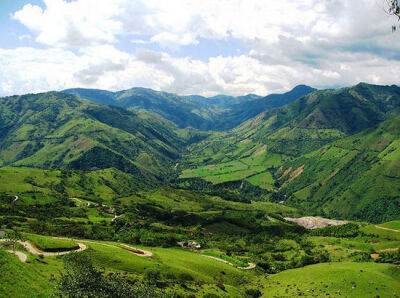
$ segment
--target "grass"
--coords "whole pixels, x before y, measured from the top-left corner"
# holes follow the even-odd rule
[[[32,242],[40,249],[44,251],[56,251],[71,250],[79,248],[76,242],[76,241],[69,240],[63,239],[58,239],[51,237],[32,234],[24,233],[23,236],[28,240]]]
[[[303,268],[289,270],[270,276],[262,282],[264,286],[264,297],[287,296],[294,296],[307,295],[329,296],[358,297],[393,297],[400,294],[400,272],[395,265],[388,264],[366,263],[325,263],[315,265],[307,266]]]
[[[134,247],[153,252],[153,258],[148,258],[140,257],[120,248],[105,246],[105,245],[83,242],[88,245],[91,249],[86,252],[98,266],[103,266],[111,270],[123,271],[133,273],[143,273],[147,270],[153,269],[158,270],[164,274],[169,273],[178,276],[184,273],[192,276],[195,281],[201,281],[211,283],[217,280],[221,282],[233,285],[243,280],[247,280],[246,276],[250,275],[231,266],[205,257],[199,254],[178,248],[161,248],[157,247],[151,248],[139,246]],[[115,246],[121,245],[118,243],[109,242],[105,243]]]
[[[256,186],[258,186],[265,189],[272,190],[274,189],[274,185],[275,181],[271,173],[269,172],[265,172],[258,174],[246,179],[246,181],[247,181]]]
[[[229,256],[224,255],[212,252],[204,252],[203,254],[207,256],[210,256],[222,259],[233,264],[234,265],[240,267],[247,267],[248,265],[248,264],[239,260],[233,258]]]
[[[60,268],[61,270],[61,262],[55,258],[46,258],[45,262],[36,257],[30,257],[27,263],[20,262],[18,258],[4,251],[0,250],[0,297],[48,297],[52,296],[54,284],[49,281],[52,274],[57,275]]]
[[[274,189],[274,179],[271,173],[266,170],[271,167],[276,167],[280,165],[282,161],[281,155],[267,152],[265,147],[255,148],[248,150],[244,146],[246,152],[242,152],[243,148],[238,151],[237,154],[242,155],[227,162],[214,163],[209,165],[201,165],[193,169],[186,169],[181,173],[180,178],[189,178],[198,177],[215,184],[231,181],[245,180],[256,186],[270,190]],[[241,143],[239,147],[244,147]]]
[[[227,264],[206,257],[203,255],[213,256],[227,261],[237,266],[246,267],[247,263],[228,256],[217,250],[207,250],[201,254],[178,248],[143,247],[138,245],[137,248],[153,252],[153,257],[141,257],[124,250],[119,242],[78,240],[89,247],[83,253],[89,256],[97,267],[105,267],[107,272],[126,272],[130,275],[142,274],[149,270],[157,270],[165,277],[186,278],[190,275],[194,282],[206,282],[203,287],[189,284],[189,289],[175,288],[171,286],[170,290],[179,293],[186,294],[191,291],[197,295],[203,295],[207,293],[215,293],[222,297],[241,296],[243,289],[256,284],[257,274],[253,271],[241,271]],[[339,291],[343,296],[352,297],[372,297],[376,295],[383,297],[391,297],[400,292],[400,272],[395,265],[371,263],[343,263],[327,263],[308,266],[302,268],[289,270],[273,275],[269,275],[267,279],[258,275],[258,283],[264,286],[263,292],[265,297],[284,296],[312,295],[312,294],[337,296]],[[52,285],[49,281],[51,274],[56,274],[62,265],[61,257],[47,257],[41,261],[38,257],[29,255],[28,263],[21,263],[16,257],[4,252],[0,251],[0,297],[32,297],[31,293],[36,293],[36,297],[48,297],[51,292]],[[365,243],[366,237],[359,237],[352,239],[342,239],[331,237],[312,237],[311,240],[317,245],[324,244],[331,254],[338,256],[343,253],[342,259],[346,261],[348,254],[357,250],[368,251],[371,246],[375,246],[380,249],[390,245],[398,245],[397,241],[388,241],[383,238],[378,238],[375,243]],[[76,242],[51,237],[28,234],[23,234],[30,240],[37,244],[42,243],[40,248],[66,247]],[[222,282],[227,288],[227,292],[223,292],[214,285]],[[22,276],[16,280],[14,276]]]
[[[369,225],[365,227],[360,228],[362,229],[360,230],[367,234],[372,235],[374,235],[380,238],[391,240],[395,240],[400,241],[400,233],[392,231],[379,229],[374,226],[376,225]]]
[[[194,287],[195,291],[200,293],[221,292],[212,284],[219,282],[226,285],[228,292],[219,294],[224,297],[227,293],[238,293],[237,285],[249,282],[254,278],[253,273],[241,271],[229,265],[205,257],[200,254],[177,248],[155,248],[139,247],[153,252],[153,257],[149,258],[137,256],[121,248],[120,243],[114,242],[96,241],[96,243],[79,240],[89,247],[83,253],[90,257],[96,266],[105,268],[107,272],[126,272],[130,275],[141,274],[149,270],[159,270],[163,276],[174,276],[174,278],[186,278],[190,275],[194,280],[209,283],[203,287]],[[50,281],[51,274],[58,275],[58,271],[62,268],[62,257],[45,257],[44,259],[28,254],[28,263],[21,263],[15,256],[0,250],[0,297],[51,297],[53,285]],[[30,234],[24,236],[37,243],[44,243],[43,247],[54,247],[66,242],[50,237]]]
[[[397,221],[393,221],[381,224],[379,226],[392,229],[399,230],[400,232],[400,220],[395,220]]]

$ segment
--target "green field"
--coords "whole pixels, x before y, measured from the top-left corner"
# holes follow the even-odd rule
[[[48,237],[39,235],[24,233],[23,235],[24,239],[28,240],[34,243],[36,247],[44,251],[53,252],[77,249],[78,247],[77,243],[74,241],[62,239],[57,239],[52,237]]]
[[[399,230],[400,232],[400,220],[396,220],[398,221],[393,221],[378,225],[385,228],[387,228],[397,230]]]
[[[263,297],[306,296],[326,296],[337,297],[341,296],[348,297],[394,297],[400,295],[400,272],[394,265],[386,264],[364,263],[329,263],[308,266],[303,268],[290,270],[274,275],[270,275],[267,279],[262,281],[264,294]]]
[[[396,240],[400,241],[400,234],[399,232],[395,232],[393,231],[380,229],[375,227],[375,225],[370,225],[365,227],[364,228],[363,226],[362,231],[368,234],[376,235],[380,237],[380,238],[384,238],[390,240]],[[392,225],[390,222],[389,225]],[[381,225],[384,226],[385,224]]]

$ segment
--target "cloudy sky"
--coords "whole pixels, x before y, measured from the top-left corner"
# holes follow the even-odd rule
[[[397,21],[385,13],[382,0],[170,0],[0,0],[0,95],[6,95],[55,90],[77,87],[119,90],[140,86],[181,94],[199,94],[209,96],[217,94],[241,95],[251,93],[262,95],[285,91],[298,84],[306,84],[318,88],[348,86],[362,81],[379,84],[399,84],[400,64],[400,32],[391,33],[391,25]]]

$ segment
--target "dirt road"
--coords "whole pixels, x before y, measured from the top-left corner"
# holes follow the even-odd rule
[[[21,262],[26,262],[27,258],[27,255],[24,253],[17,251],[7,250],[7,252],[8,252],[15,255],[19,258]]]
[[[89,243],[111,247],[121,249],[123,249],[131,253],[141,257],[150,257],[153,255],[152,252],[147,251],[129,246],[130,245],[122,244],[121,242],[121,246],[127,247],[125,248],[114,245],[103,243],[98,242],[89,240],[79,240],[70,238],[56,237],[54,238],[61,239],[70,240],[83,242],[85,243]]]
[[[79,247],[79,249],[72,250],[68,251],[58,252],[46,252],[41,250],[35,246],[35,245],[28,241],[20,241],[16,241],[23,246],[30,253],[34,255],[53,256],[63,255],[68,254],[72,252],[79,252],[84,250],[87,249],[87,246],[81,243],[77,243]],[[0,239],[0,242],[10,242],[10,240],[8,239]]]
[[[382,227],[378,225],[375,225],[375,228],[383,230],[386,230],[396,232],[400,232],[400,230],[393,229]]]
[[[241,270],[250,270],[255,268],[256,266],[256,264],[252,263],[248,263],[250,264],[246,267],[237,267],[233,264],[223,259],[217,257],[205,255],[201,255],[215,260],[229,265],[237,268]]]

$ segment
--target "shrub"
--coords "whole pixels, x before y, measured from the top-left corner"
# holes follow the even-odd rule
[[[262,292],[260,290],[256,289],[247,289],[245,292],[246,296],[254,298],[257,298],[262,296]]]
[[[184,281],[193,281],[194,279],[190,274],[186,273],[181,273],[178,275],[178,279]]]

